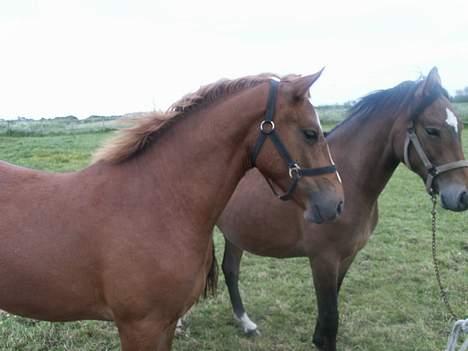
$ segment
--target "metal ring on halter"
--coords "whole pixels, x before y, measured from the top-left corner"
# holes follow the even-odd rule
[[[296,163],[293,164],[293,165],[289,167],[289,174],[290,178],[294,179],[296,178],[298,179],[302,177],[301,172],[301,167]]]
[[[275,129],[275,124],[273,121],[267,120],[263,120],[260,125],[260,131],[264,134],[268,135],[272,133]],[[266,124],[269,125],[270,129],[266,130],[264,128]]]

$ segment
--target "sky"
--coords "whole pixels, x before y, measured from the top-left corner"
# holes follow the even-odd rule
[[[83,118],[93,115],[111,115],[165,109],[175,100],[205,84],[224,78],[234,78],[263,72],[309,74],[326,67],[324,73],[311,89],[312,101],[317,105],[340,103],[356,99],[375,90],[389,88],[405,80],[415,80],[437,65],[444,86],[451,93],[468,85],[468,1],[370,0],[342,1],[293,0],[289,1],[239,0],[234,1],[208,0],[187,1],[174,0],[0,0],[0,118],[15,118],[19,116],[34,118],[74,115]]]

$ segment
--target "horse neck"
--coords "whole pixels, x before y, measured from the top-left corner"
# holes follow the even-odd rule
[[[399,161],[394,154],[392,142],[392,129],[398,117],[384,114],[378,116],[365,118],[361,116],[355,117],[337,129],[327,137],[332,153],[343,177],[346,189],[346,180],[349,179],[349,183],[356,191],[350,196],[364,196],[372,203],[377,200],[399,163]]]
[[[176,211],[178,215],[190,221],[192,227],[212,228],[243,175],[251,167],[248,156],[248,136],[259,123],[265,110],[267,90],[264,85],[248,89],[227,97],[185,117],[175,123],[145,152],[140,156],[138,162],[150,171],[148,176],[154,185],[152,196],[169,209]]]

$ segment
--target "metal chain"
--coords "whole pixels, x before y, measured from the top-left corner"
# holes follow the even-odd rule
[[[437,197],[435,193],[431,193],[432,205],[432,209],[431,213],[432,217],[432,249],[433,263],[436,277],[440,291],[440,294],[447,309],[452,319],[457,320],[457,318],[449,302],[447,292],[443,285],[441,281],[439,266],[438,261],[436,255],[437,254],[436,247],[436,218],[437,212],[436,208],[437,202]]]

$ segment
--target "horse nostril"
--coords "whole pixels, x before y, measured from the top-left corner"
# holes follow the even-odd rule
[[[342,213],[343,207],[344,202],[342,201],[340,201],[338,205],[337,204],[337,208],[336,211],[339,216]]]
[[[464,191],[460,194],[459,199],[459,205],[464,209],[468,208],[468,195],[467,191]]]

